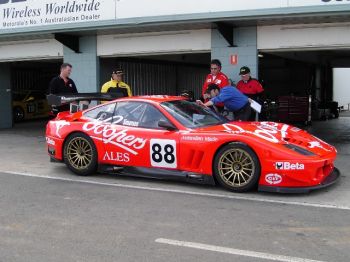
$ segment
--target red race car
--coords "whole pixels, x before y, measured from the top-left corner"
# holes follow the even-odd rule
[[[112,172],[122,175],[175,179],[203,183],[218,183],[231,191],[243,192],[256,188],[261,191],[290,193],[305,192],[331,185],[338,180],[340,173],[334,166],[337,152],[334,147],[298,128],[284,124],[269,122],[228,122],[208,109],[179,97],[161,96],[143,96],[145,97],[122,98],[81,111],[73,112],[61,112],[56,118],[47,124],[46,137],[49,154],[52,160],[65,163],[71,171],[79,175],[90,175],[96,172]]]

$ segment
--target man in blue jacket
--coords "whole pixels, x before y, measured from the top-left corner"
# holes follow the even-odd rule
[[[232,86],[227,86],[221,89],[215,84],[210,84],[206,92],[207,96],[211,98],[211,99],[203,105],[207,106],[211,106],[215,105],[219,103],[223,103],[226,109],[234,113],[234,121],[248,121],[251,111],[250,103],[249,98],[240,92],[236,87]]]

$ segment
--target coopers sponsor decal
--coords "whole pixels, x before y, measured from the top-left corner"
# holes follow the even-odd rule
[[[261,122],[257,127],[256,125],[256,130],[252,131],[246,130],[239,126],[234,124],[223,124],[223,126],[226,132],[235,134],[244,133],[251,134],[272,143],[279,143],[280,141],[279,137],[284,138],[286,137],[290,128],[290,126],[286,124],[282,125],[280,129],[278,128],[279,124],[278,123],[268,122]]]
[[[83,126],[83,130],[87,132],[91,132],[95,135],[89,135],[94,139],[102,141],[106,144],[111,144],[123,149],[128,152],[134,155],[138,155],[137,151],[145,147],[147,139],[142,138],[131,135],[128,134],[127,130],[123,129],[124,130],[119,130],[115,128],[112,128],[108,125],[101,124],[100,122],[93,122],[91,123],[85,123]]]
[[[276,185],[281,183],[282,181],[282,176],[278,174],[268,174],[265,176],[265,180],[268,184],[272,185]]]
[[[276,170],[304,170],[306,165],[298,163],[284,162],[277,162],[273,165],[275,165]]]

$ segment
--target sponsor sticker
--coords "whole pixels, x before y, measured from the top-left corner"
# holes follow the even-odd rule
[[[113,128],[108,125],[101,124],[98,122],[89,122],[84,124],[83,130],[87,132],[92,132],[93,135],[89,135],[94,139],[100,140],[107,144],[111,144],[117,147],[121,148],[134,155],[138,155],[138,151],[144,148],[146,144],[147,140],[143,138],[132,135],[129,134],[127,130],[123,129],[121,130]]]
[[[70,123],[64,120],[59,120],[61,121],[57,121],[55,122],[56,128],[56,135],[60,138],[62,138],[60,132],[62,128],[66,126],[70,126]]]
[[[277,171],[278,170],[304,170],[305,168],[304,164],[297,163],[283,162],[276,162],[274,165]]]
[[[150,145],[151,165],[154,167],[173,168],[177,168],[177,160],[176,145],[176,141],[174,140],[160,139],[151,139],[150,141]]]
[[[105,152],[103,159],[104,161],[108,161],[123,162],[128,163],[130,160],[130,155],[128,153],[114,152]]]
[[[276,185],[281,183],[282,181],[282,176],[278,174],[267,174],[265,177],[265,181],[271,185]]]
[[[52,139],[48,137],[46,137],[46,140],[47,144],[54,146],[55,146],[55,141]]]

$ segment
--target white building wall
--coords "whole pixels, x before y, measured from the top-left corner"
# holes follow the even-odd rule
[[[339,105],[339,106],[343,106],[347,109],[348,108],[348,104],[350,104],[350,89],[349,85],[350,81],[350,68],[334,68],[333,71],[333,99],[334,101],[338,101]]]

